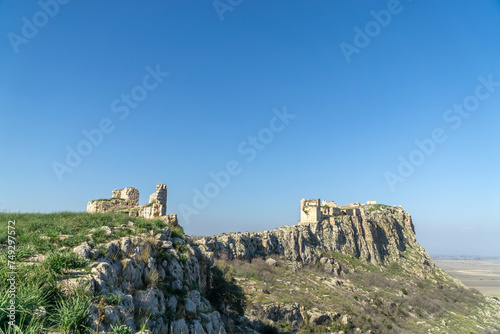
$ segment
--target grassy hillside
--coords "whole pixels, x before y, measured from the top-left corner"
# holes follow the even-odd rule
[[[333,312],[349,315],[351,324],[342,323],[340,318],[333,322],[320,326],[303,324],[295,328],[284,322],[273,324],[283,331],[295,330],[301,333],[324,333],[341,330],[348,331],[357,327],[365,332],[372,329],[375,333],[428,333],[429,328],[438,333],[496,333],[500,327],[500,318],[484,314],[499,315],[499,307],[493,308],[487,304],[485,298],[477,291],[467,289],[437,267],[433,268],[427,277],[417,277],[414,272],[396,263],[386,267],[378,267],[361,263],[358,259],[340,254],[333,254],[347,273],[342,277],[337,277],[325,272],[320,265],[297,266],[297,263],[276,256],[277,266],[270,266],[263,259],[255,258],[251,262],[242,260],[219,260],[218,265],[232,267],[237,282],[244,290],[248,300],[247,312],[261,318],[265,317],[262,306],[279,303],[284,305],[299,304],[306,310],[316,309],[320,312]]]
[[[479,292],[465,288],[461,283],[440,269],[429,264],[417,249],[408,247],[397,261],[385,266],[377,266],[338,252],[320,254],[325,258],[334,259],[337,271],[328,270],[320,263],[302,263],[288,260],[283,256],[271,256],[275,262],[258,257],[250,261],[219,259],[212,271],[228,274],[245,294],[240,300],[246,300],[246,317],[267,322],[266,332],[328,333],[342,330],[348,333],[358,329],[376,333],[497,333],[500,328],[500,300],[482,296]],[[88,304],[116,305],[120,303],[120,295],[100,294],[87,290],[78,290],[68,293],[61,284],[75,273],[90,272],[90,261],[79,258],[70,249],[90,240],[98,251],[107,242],[123,237],[135,235],[150,236],[160,232],[165,226],[163,221],[134,218],[118,213],[96,214],[63,212],[50,214],[0,214],[0,327],[7,333],[88,333]],[[300,321],[269,321],[269,305],[298,305],[305,317]],[[7,326],[10,302],[8,291],[11,286],[8,280],[13,269],[17,271],[15,288],[16,292],[17,328]],[[329,314],[333,320],[312,326],[309,317],[310,312]],[[170,226],[173,237],[183,237],[183,231],[181,227]],[[7,247],[9,231],[15,239],[15,252]],[[126,328],[116,326],[111,334],[127,334]],[[15,221],[15,230],[8,228],[8,221]],[[15,262],[14,269],[8,267],[8,260]],[[237,304],[239,312],[245,308]],[[181,263],[186,257],[179,256]]]
[[[82,212],[61,212],[52,214],[29,213],[0,213],[0,245],[5,246],[8,238],[8,221],[16,221],[15,229],[16,235],[16,258],[21,259],[38,254],[43,254],[61,247],[75,247],[88,240],[87,236],[91,234],[95,243],[103,243],[129,235],[136,235],[147,230],[153,230],[156,234],[165,226],[162,220],[149,220],[133,217],[120,213],[98,213],[90,214]],[[103,225],[115,229],[112,236],[106,236],[105,231],[100,229]],[[130,221],[134,223],[134,229],[121,226]],[[182,227],[173,228],[173,232],[183,234]]]
[[[107,306],[118,303],[120,297],[112,294],[102,295],[83,290],[68,294],[60,283],[79,271],[90,271],[88,260],[81,259],[69,249],[89,240],[89,234],[95,244],[100,244],[129,235],[136,235],[146,232],[158,232],[166,225],[160,220],[148,220],[130,217],[120,213],[93,214],[67,212],[42,214],[0,213],[0,328],[7,333],[29,334],[46,332],[48,330],[58,333],[88,333],[88,306],[90,302],[99,303],[102,299]],[[8,291],[11,286],[9,280],[14,269],[17,273],[15,282],[16,320],[17,327],[8,326],[10,299]],[[15,233],[10,235],[15,238],[15,252],[12,248],[8,249],[8,221],[15,221],[14,229]],[[181,236],[183,232],[181,227],[171,227],[174,235]],[[103,225],[113,229],[112,235],[107,235]],[[127,334],[117,327],[116,334]],[[9,267],[9,260],[15,262],[14,267]],[[133,222],[133,226],[126,223]]]

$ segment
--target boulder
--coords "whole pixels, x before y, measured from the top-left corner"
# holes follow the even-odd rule
[[[155,288],[148,288],[150,289],[137,291],[134,297],[134,301],[135,309],[140,310],[149,314],[153,316],[165,312],[165,298],[162,291]]]
[[[172,322],[170,326],[171,328],[171,333],[174,334],[187,334],[189,333],[189,329],[184,319],[179,319],[179,320]]]
[[[191,299],[187,298],[185,300],[185,313],[187,317],[193,318],[196,316],[197,312],[197,306]]]
[[[266,261],[266,264],[270,266],[277,266],[277,261],[272,258],[268,258]]]

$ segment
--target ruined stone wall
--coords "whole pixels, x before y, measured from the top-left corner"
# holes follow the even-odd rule
[[[112,198],[119,198],[124,200],[124,204],[131,207],[140,205],[139,204],[139,192],[136,188],[132,187],[126,187],[128,188],[121,189],[117,189],[113,190],[112,194]]]
[[[92,213],[99,213],[111,211],[115,211],[121,209],[127,208],[129,206],[125,205],[125,204],[123,200],[119,199],[109,199],[105,200],[95,200],[88,202],[87,207],[87,212]]]
[[[131,216],[152,219],[162,217],[168,217],[166,220],[177,223],[177,217],[169,216],[166,215],[167,203],[167,188],[165,184],[158,183],[156,187],[156,192],[150,195],[148,204],[139,206],[139,191],[133,187],[129,187],[122,189],[115,189],[112,193],[112,198],[108,199],[94,200],[87,203],[87,212],[91,213],[106,212],[122,212]]]
[[[322,205],[321,209],[322,215],[327,216],[336,216],[341,214],[341,211],[339,207],[331,207],[323,205]]]
[[[339,207],[339,206],[336,202],[332,201],[328,201],[324,200],[322,202],[322,206],[333,207],[331,208],[335,207]]]

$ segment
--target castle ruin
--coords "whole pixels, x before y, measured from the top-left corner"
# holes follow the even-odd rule
[[[178,223],[176,214],[167,215],[167,186],[164,184],[158,183],[156,187],[156,192],[150,195],[148,204],[144,205],[139,205],[139,192],[137,188],[129,187],[122,189],[117,189],[113,190],[111,199],[101,199],[89,201],[87,205],[87,212],[90,213],[117,212],[121,212],[133,217],[139,217],[147,219],[154,219],[159,218],[170,224],[177,225]]]
[[[309,223],[320,222],[327,217],[343,215],[357,216],[361,216],[361,207],[365,205],[361,203],[354,203],[341,207],[333,201],[325,201],[327,200],[320,201],[320,199],[301,199],[301,212],[300,223]]]

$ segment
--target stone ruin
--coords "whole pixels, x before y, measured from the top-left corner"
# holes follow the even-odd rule
[[[320,207],[320,200],[318,199],[302,199],[301,202],[301,222],[317,222],[322,220],[322,213]]]
[[[137,188],[129,187],[122,189],[117,189],[113,190],[111,199],[101,199],[89,201],[87,205],[87,213],[93,213],[116,212],[121,212],[133,217],[139,217],[147,219],[155,219],[159,218],[170,224],[174,225],[178,225],[177,215],[173,214],[167,215],[167,186],[164,184],[158,183],[156,187],[156,192],[150,195],[148,204],[144,205],[139,205],[139,192]]]
[[[357,216],[361,216],[361,207],[366,204],[360,203],[354,203],[341,207],[333,201],[329,201],[317,199],[301,199],[301,215],[300,222],[304,223],[308,223],[321,222],[325,218],[333,216],[344,215]]]

